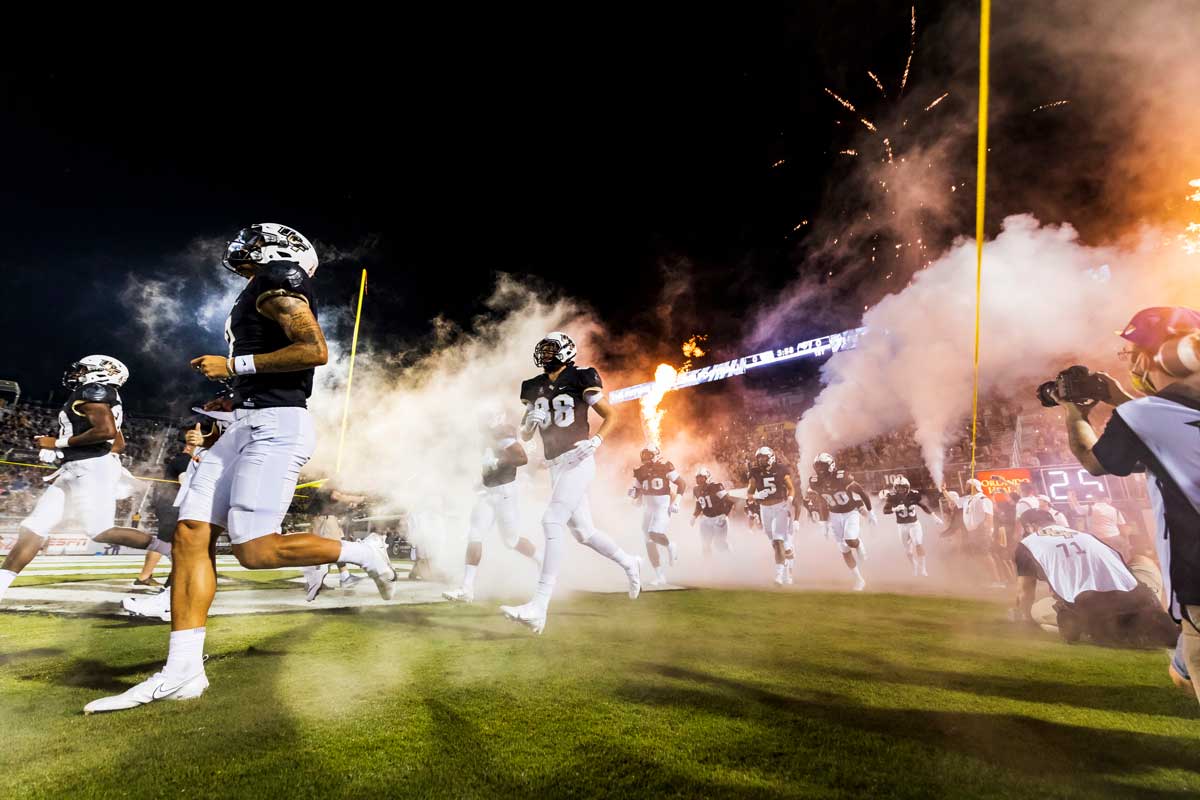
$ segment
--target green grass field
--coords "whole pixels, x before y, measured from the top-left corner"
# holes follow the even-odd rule
[[[981,602],[866,594],[720,592],[707,590],[653,593],[635,603],[616,595],[583,595],[558,603],[544,637],[534,637],[496,615],[494,607],[404,606],[363,611],[218,618],[208,628],[210,691],[199,701],[157,704],[130,712],[83,717],[82,706],[102,694],[118,692],[158,668],[165,653],[166,626],[120,619],[0,614],[0,798],[219,797],[564,797],[609,796],[1119,798],[1196,797],[1200,792],[1200,707],[1166,682],[1166,654],[1074,646],[1003,623],[1001,606]]]

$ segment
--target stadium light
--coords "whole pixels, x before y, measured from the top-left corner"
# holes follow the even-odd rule
[[[858,339],[867,333],[867,327],[857,328],[738,358],[677,374],[675,383],[670,390],[677,390],[741,375],[750,370],[774,365],[801,358],[814,358],[856,348]],[[653,381],[611,391],[609,395],[610,402],[616,404],[638,399],[648,394],[653,386]]]

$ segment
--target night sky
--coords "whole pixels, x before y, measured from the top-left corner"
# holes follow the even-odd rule
[[[1,74],[5,232],[0,258],[6,277],[4,377],[19,379],[28,396],[46,396],[68,362],[88,352],[127,353],[128,313],[113,298],[127,279],[170,279],[175,256],[197,238],[226,237],[252,221],[279,221],[358,257],[323,263],[317,288],[330,303],[353,296],[358,266],[370,268],[372,313],[365,332],[379,343],[420,338],[438,313],[464,324],[479,310],[498,270],[529,276],[586,302],[614,329],[648,330],[669,356],[695,320],[651,320],[667,266],[687,265],[691,306],[705,319],[722,358],[742,354],[744,315],[795,278],[808,246],[793,225],[820,215],[843,168],[846,117],[821,89],[830,84],[869,97],[863,73],[869,66],[895,82],[909,48],[907,3],[837,2],[726,11],[723,16],[602,19],[441,21],[302,58],[222,59],[219,48],[207,57],[40,64]],[[931,37],[913,65],[912,85],[928,95],[961,56],[933,43],[945,25],[940,4],[919,5],[922,36]],[[836,325],[856,323],[851,305],[797,324],[786,338],[823,334]],[[161,413],[169,399],[135,378],[130,384],[131,408]],[[970,112],[974,99],[954,97],[954,115]],[[135,377],[144,365],[131,356]]]

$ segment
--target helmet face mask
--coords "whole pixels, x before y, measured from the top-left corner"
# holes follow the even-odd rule
[[[228,241],[222,263],[228,269],[243,277],[251,278],[261,266],[273,261],[294,261],[310,278],[314,275],[319,263],[315,250],[309,241],[296,230],[276,223],[257,223],[239,231],[233,240]]]
[[[764,446],[757,450],[754,457],[755,465],[761,468],[768,468],[774,465],[776,461],[776,457],[773,451],[770,447]]]
[[[549,373],[573,362],[576,356],[576,346],[573,340],[565,333],[553,332],[544,337],[535,345],[534,354],[534,364]]]
[[[130,375],[128,368],[120,360],[110,356],[96,354],[87,356],[71,364],[64,373],[62,380],[64,386],[72,389],[89,384],[101,384],[122,387]]]
[[[835,471],[836,465],[833,456],[827,453],[821,453],[814,461],[813,466],[818,475],[830,474]]]
[[[898,490],[910,489],[910,483],[906,476],[901,475],[897,477],[893,484],[894,488]]]

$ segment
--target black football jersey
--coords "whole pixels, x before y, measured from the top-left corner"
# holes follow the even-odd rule
[[[261,304],[274,297],[287,296],[305,300],[316,318],[317,306],[310,279],[295,262],[275,261],[263,266],[249,282],[238,297],[226,322],[225,337],[229,345],[229,357],[270,353],[291,344],[281,326],[260,312]],[[310,368],[302,371],[240,375],[232,378],[235,406],[244,408],[305,407],[312,388],[315,369]]]
[[[923,504],[922,494],[916,490],[910,489],[902,493],[893,492],[889,494],[885,502],[884,513],[895,513],[897,524],[907,524],[914,523],[919,521],[917,513]]]
[[[501,457],[502,452],[517,441],[517,429],[511,425],[501,425],[489,429],[489,447],[497,458]],[[492,487],[504,485],[515,481],[518,468],[514,465],[501,463],[494,469],[482,472],[482,482],[485,487]]]
[[[645,495],[669,495],[671,482],[678,478],[678,474],[672,462],[644,462],[633,471],[634,479],[641,493]]]
[[[853,477],[842,470],[838,470],[834,473],[810,478],[810,488],[822,498],[830,511],[836,513],[845,513],[856,510],[864,502],[851,492],[849,487],[854,481]]]
[[[120,430],[123,419],[122,400],[116,387],[104,384],[91,383],[81,386],[72,391],[59,414],[59,437],[71,437],[85,432],[93,427],[91,423],[79,406],[90,403],[101,403],[110,405],[117,429]],[[106,441],[94,444],[61,448],[64,461],[76,461],[108,455],[112,450],[113,442]]]
[[[593,399],[599,394],[589,389],[603,389],[600,377],[595,368],[578,368],[573,365],[567,365],[553,382],[544,373],[522,383],[520,397],[524,404],[546,410],[551,417],[541,431],[545,457],[549,461],[572,449],[577,442],[590,438],[587,397]]]
[[[762,468],[756,465],[752,465],[750,470],[751,494],[764,490],[768,490],[771,494],[760,502],[770,505],[786,499],[787,493],[784,477],[790,475],[790,466],[777,461],[768,468]]]
[[[703,485],[697,485],[693,487],[693,492],[697,505],[705,517],[717,517],[728,513],[729,502],[727,498],[719,497],[720,493],[726,491],[722,483],[709,481]]]

